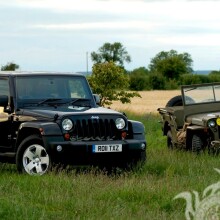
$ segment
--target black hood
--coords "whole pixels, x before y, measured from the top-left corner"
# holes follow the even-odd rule
[[[59,119],[65,116],[79,115],[83,116],[84,115],[101,115],[105,114],[110,115],[122,115],[122,113],[120,113],[111,109],[109,109],[101,107],[91,108],[86,107],[82,107],[64,106],[66,107],[48,108],[39,108],[41,109],[32,108],[20,109],[17,113],[17,115],[22,115],[23,117],[27,116],[28,117],[32,117],[34,121],[34,119],[41,120],[45,120],[45,119],[49,120]]]

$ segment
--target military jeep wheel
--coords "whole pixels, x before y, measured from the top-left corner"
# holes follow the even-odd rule
[[[193,152],[200,153],[202,149],[202,145],[203,145],[201,137],[198,135],[193,135],[192,138],[192,144],[191,148]]]
[[[27,173],[30,175],[42,175],[44,174],[50,169],[51,165],[51,159],[43,145],[42,139],[36,135],[31,135],[22,141],[18,149],[18,152],[16,156],[16,162],[17,168],[19,172]]]
[[[169,130],[167,133],[167,146],[169,149],[173,149],[173,144],[171,131]]]

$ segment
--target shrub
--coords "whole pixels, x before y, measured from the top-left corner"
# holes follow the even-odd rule
[[[153,73],[149,75],[149,80],[151,87],[151,89],[155,90],[158,89],[156,90],[161,90],[165,89],[165,84],[166,80],[165,77],[158,73]]]
[[[149,76],[137,75],[130,75],[130,87],[129,85],[130,90],[139,91],[141,91],[146,89],[150,89],[149,86]]]

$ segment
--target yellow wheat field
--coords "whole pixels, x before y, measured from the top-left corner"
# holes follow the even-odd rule
[[[113,104],[109,107],[112,109],[118,110],[121,111],[130,111],[138,114],[153,113],[157,113],[157,109],[160,107],[164,107],[169,100],[173,97],[181,94],[180,90],[163,91],[159,91],[156,90],[152,91],[140,91],[139,94],[140,94],[142,98],[134,97],[136,98],[131,99],[131,103],[127,104],[123,104],[117,101],[118,102],[113,102]]]

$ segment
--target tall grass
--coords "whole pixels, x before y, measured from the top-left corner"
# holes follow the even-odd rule
[[[219,175],[212,169],[219,166],[219,158],[210,156],[206,154],[196,155],[188,152],[180,151],[171,151],[166,148],[166,138],[162,134],[158,121],[161,119],[156,115],[150,114],[136,116],[128,112],[129,118],[141,121],[146,125],[146,136],[148,144],[147,155],[147,163],[141,168],[131,172],[119,172],[114,175],[107,175],[106,173],[92,169],[88,172],[78,172],[74,169],[60,172],[53,172],[41,177],[35,177],[18,174],[14,165],[0,164],[0,219],[16,220],[33,219],[122,219],[184,219],[185,200],[173,200],[174,196],[183,191],[197,191],[201,194],[207,186],[216,182],[219,180]]]

